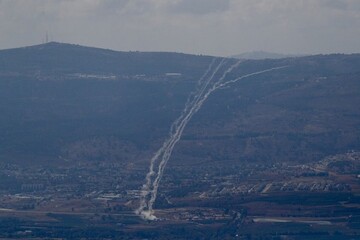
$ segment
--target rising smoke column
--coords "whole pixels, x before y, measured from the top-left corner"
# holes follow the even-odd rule
[[[286,67],[286,66],[272,68],[248,74],[242,76],[228,81],[224,81],[226,76],[239,65],[241,61],[237,62],[224,71],[221,77],[216,82],[212,82],[215,76],[224,65],[225,63],[225,57],[218,64],[216,68],[213,67],[217,59],[213,59],[213,60],[209,67],[199,81],[197,91],[190,95],[182,113],[172,125],[170,130],[169,137],[163,144],[153,157],[150,162],[149,172],[146,176],[146,182],[143,186],[140,198],[140,206],[135,212],[145,219],[152,220],[157,219],[154,215],[153,205],[156,199],[160,181],[167,163],[177,142],[179,141],[186,126],[193,116],[201,107],[211,93],[218,89],[225,87],[242,79]],[[153,170],[157,167],[157,171]]]
[[[222,58],[220,63],[217,58],[213,58],[213,59],[208,68],[200,79],[198,83],[197,90],[190,95],[181,114],[174,122],[171,127],[168,138],[159,149],[152,158],[150,162],[149,172],[147,174],[145,183],[142,188],[140,199],[140,205],[136,212],[138,214],[147,219],[153,219],[152,210],[152,202],[150,205],[150,200],[153,196],[154,191],[157,191],[157,186],[154,190],[154,183],[160,180],[154,181],[157,177],[162,168],[160,167],[164,157],[165,152],[168,152],[169,147],[172,145],[175,137],[178,133],[179,127],[188,113],[192,108],[195,103],[198,102],[201,96],[205,90],[209,83],[214,77],[216,73],[224,63],[226,59]],[[213,68],[216,62],[218,62],[218,66],[213,71]],[[154,171],[154,168],[158,168],[157,172]],[[144,209],[149,209],[145,212]]]
[[[209,95],[213,90],[216,85],[225,79],[226,75],[232,71],[236,67],[239,65],[240,61],[239,61],[226,70],[223,74],[219,79],[218,82],[213,83],[213,85],[209,85],[220,68],[224,63],[224,59],[223,59],[208,80],[201,89],[199,93],[196,94],[195,101],[190,106],[189,110],[186,114],[181,116],[181,121],[177,128],[175,133],[172,137],[169,145],[165,150],[160,162],[158,169],[157,175],[153,183],[153,190],[151,193],[151,197],[148,203],[148,208],[149,212],[153,212],[153,205],[156,199],[160,180],[161,180],[165,167],[172,153],[173,149],[178,141],[179,141],[186,126],[192,117],[201,107]],[[211,86],[207,89],[205,88]]]

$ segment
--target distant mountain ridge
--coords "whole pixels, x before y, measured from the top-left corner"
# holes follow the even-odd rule
[[[84,72],[87,73],[110,73],[123,75],[140,74],[162,74],[165,72],[177,72],[185,74],[190,71],[190,74],[202,74],[192,71],[203,68],[207,61],[211,57],[179,53],[163,52],[144,52],[132,51],[126,52],[90,47],[86,47],[78,45],[64,43],[50,42],[45,44],[5,50],[0,50],[0,72],[14,72],[30,74],[35,74],[39,72],[46,73],[60,73],[64,74]]]
[[[251,52],[247,52],[236,55],[233,55],[232,57],[240,59],[249,59],[253,60],[270,59],[279,59],[293,57],[300,57],[305,55],[284,54],[274,53],[270,52],[260,51],[253,51]]]
[[[171,124],[182,112],[189,94],[196,89],[199,79],[210,65],[214,57],[175,53],[123,52],[59,43],[50,43],[42,45],[0,51],[0,131],[0,161],[19,161],[25,163],[35,163],[41,160],[48,162],[61,162],[65,159],[73,161],[147,161],[168,135]],[[253,60],[244,60],[227,75],[225,81],[254,72],[281,66],[286,68],[243,79],[213,93],[191,120],[176,148],[169,164],[202,161],[248,161],[271,162],[307,162],[318,161],[324,157],[353,150],[360,151],[360,94],[360,54],[334,54],[292,58]],[[222,75],[237,60],[228,58],[212,81],[218,80]]]

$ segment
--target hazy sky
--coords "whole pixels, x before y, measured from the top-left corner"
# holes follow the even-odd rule
[[[248,51],[261,50],[283,53],[321,53],[342,52],[346,53],[360,52],[360,0],[0,0],[0,49],[37,44],[42,42],[47,30],[54,41],[71,43],[120,50],[159,51],[168,51],[220,55],[231,55]]]

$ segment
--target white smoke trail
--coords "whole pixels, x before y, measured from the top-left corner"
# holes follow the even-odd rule
[[[203,103],[208,97],[211,93],[220,88],[222,88],[232,83],[234,83],[243,79],[246,78],[268,72],[280,69],[287,67],[288,66],[283,66],[279,67],[276,67],[260,71],[244,75],[240,77],[221,83],[221,80],[216,83],[205,95],[201,100],[201,101],[199,104],[200,108]]]
[[[170,157],[173,149],[175,145],[179,140],[186,125],[194,113],[194,109],[198,110],[201,106],[197,106],[203,97],[205,89],[209,86],[209,84],[221,67],[224,65],[225,59],[223,59],[216,68],[211,75],[194,95],[193,99],[187,103],[184,111],[173,125],[175,130],[171,134],[170,138],[166,141],[161,149],[157,153],[154,157],[152,163],[156,161],[158,157],[161,157],[161,160],[159,164],[157,175],[151,186],[150,187],[149,182],[151,185],[151,176],[154,174],[153,169],[154,164],[152,164],[147,178],[146,184],[143,188],[143,193],[139,209],[138,208],[137,213],[143,213],[143,218],[148,218],[152,216],[153,210],[153,205],[155,201],[157,194],[159,183],[164,169],[166,164]],[[226,74],[240,63],[236,63],[227,70],[220,79],[221,82],[225,78]],[[148,193],[152,194],[150,200],[146,203]],[[149,211],[143,211],[147,207]],[[206,72],[204,75],[207,76]]]
[[[224,87],[232,83],[234,83],[245,78],[264,73],[272,71],[277,70],[288,67],[288,65],[284,66],[276,67],[260,71],[253,73],[247,74],[229,81],[222,83],[218,83],[220,84],[216,85],[214,90]]]
[[[234,64],[224,72],[217,82],[213,83],[213,86],[209,85],[217,73],[223,65],[226,59],[223,59],[218,65],[207,80],[202,84],[205,78],[210,72],[213,66],[214,60],[210,65],[208,69],[199,81],[200,88],[193,95],[189,97],[184,109],[182,113],[176,121],[172,125],[169,138],[164,143],[151,160],[149,172],[146,177],[146,183],[144,184],[139,207],[136,212],[146,219],[151,220],[157,219],[154,215],[153,205],[156,199],[160,181],[167,163],[177,142],[179,141],[186,126],[193,116],[201,107],[211,93],[218,89],[245,78],[286,67],[286,66],[272,68],[244,75],[229,81],[223,82],[226,76],[235,68],[240,64],[240,61]],[[155,175],[154,166],[159,157],[161,159],[159,163],[157,171],[153,182],[151,178]],[[148,198],[150,194],[150,200]]]
[[[163,173],[165,167],[172,153],[174,147],[178,141],[179,141],[184,130],[191,118],[201,107],[201,106],[208,96],[208,93],[213,87],[204,94],[204,91],[208,85],[220,68],[223,65],[224,61],[222,61],[211,76],[207,82],[201,90],[197,95],[195,102],[192,104],[190,109],[186,115],[182,119],[174,135],[171,140],[171,143],[165,151],[160,162],[157,175],[153,183],[153,190],[151,193],[151,198],[149,201],[148,208],[151,213],[153,210],[153,205],[156,199],[160,180],[161,180]],[[233,69],[239,65],[240,61],[239,61],[233,65],[225,71],[218,81],[219,82],[223,81],[228,73],[230,73]],[[217,84],[215,82],[214,86]]]
[[[155,173],[154,168],[156,162],[168,147],[170,145],[179,123],[190,107],[197,98],[198,92],[204,91],[201,87],[196,93],[191,95],[188,99],[184,109],[182,113],[172,125],[170,130],[169,137],[163,144],[162,146],[151,159],[150,164],[149,171],[146,176],[146,183],[143,185],[140,197],[140,205],[136,212],[138,214],[143,214],[143,217],[148,219],[152,216],[143,210],[148,207],[147,198],[150,193],[151,195],[152,178]],[[207,76],[208,76],[216,61],[214,57],[208,68],[200,79],[198,84],[198,88]],[[213,73],[206,82],[212,79],[215,73]],[[224,58],[219,65],[216,70],[217,71],[224,60]],[[145,216],[145,214],[149,216]]]
[[[175,130],[180,121],[182,116],[186,113],[195,100],[197,95],[200,90],[198,89],[200,88],[202,83],[210,72],[217,59],[218,58],[213,58],[211,62],[208,67],[208,68],[199,80],[197,86],[197,90],[191,93],[187,100],[187,101],[183,110],[181,114],[175,121],[171,126],[170,134],[171,132],[172,134]],[[213,78],[211,77],[207,78],[209,79]],[[219,68],[220,64],[219,66],[216,68]],[[224,60],[225,59],[221,60],[224,61]]]

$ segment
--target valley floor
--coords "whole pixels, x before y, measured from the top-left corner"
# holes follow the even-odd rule
[[[2,172],[14,180],[12,188],[5,189],[2,184],[0,203],[0,239],[79,239],[83,238],[102,239],[261,239],[357,239],[360,235],[360,202],[359,153],[354,152],[327,158],[318,163],[302,165],[278,164],[238,164],[232,163],[219,165],[215,163],[196,166],[170,165],[164,177],[156,204],[157,221],[145,221],[133,213],[138,205],[139,192],[146,170],[129,165],[120,166],[114,163],[89,163],[75,167],[61,167],[50,170],[21,168],[15,165],[7,164],[1,165]]]

